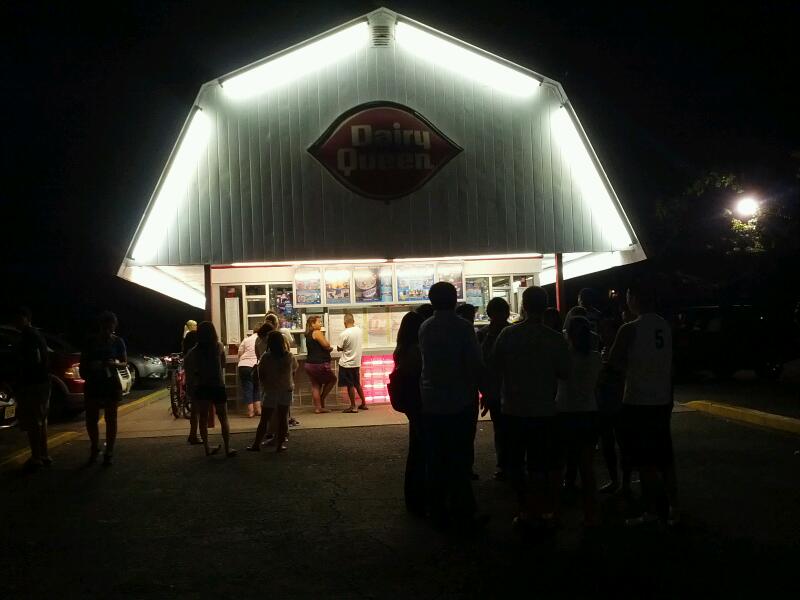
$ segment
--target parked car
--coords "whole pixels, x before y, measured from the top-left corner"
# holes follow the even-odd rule
[[[0,382],[0,429],[11,427],[16,424],[16,402],[10,387]]]
[[[161,381],[166,379],[168,375],[168,371],[167,366],[162,358],[158,356],[138,353],[136,352],[128,352],[128,368],[130,372],[132,382],[132,386],[141,385],[146,381]]]
[[[730,306],[703,306],[687,307],[677,311],[673,329],[675,370],[678,375],[686,375],[703,370],[712,371],[716,377],[727,378],[738,370],[753,369],[760,378],[776,379],[780,376],[784,364],[798,357],[800,350],[797,327],[790,318],[778,321],[766,311],[751,305],[734,305]]]
[[[83,411],[84,407],[84,382],[80,374],[80,352],[60,336],[41,331],[48,346],[50,361],[51,399],[50,400],[50,417]],[[19,333],[14,327],[0,326],[0,389],[7,389],[13,397],[11,352],[19,337]],[[121,382],[123,395],[130,394],[132,380],[127,367],[119,367],[117,371]]]

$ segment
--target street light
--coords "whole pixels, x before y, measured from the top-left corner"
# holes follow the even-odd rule
[[[748,220],[756,216],[760,207],[758,202],[753,198],[748,196],[748,197],[743,198],[736,203],[735,210],[736,214],[743,219]]]

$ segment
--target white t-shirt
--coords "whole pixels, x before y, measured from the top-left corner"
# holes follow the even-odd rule
[[[362,332],[361,328],[357,326],[347,328],[340,333],[338,346],[342,348],[342,354],[339,360],[339,367],[354,368],[361,366],[362,350]]]
[[[618,332],[616,340],[611,350],[611,361],[624,368],[626,376],[625,390],[623,400],[623,404],[652,406],[665,405],[672,403],[672,341],[670,324],[656,313],[645,313],[633,321],[622,326]]]
[[[587,356],[571,349],[571,371],[569,380],[560,379],[558,383],[558,391],[556,397],[557,411],[562,412],[584,412],[597,411],[597,403],[595,394],[597,382],[602,365],[600,353],[592,351]]]
[[[254,333],[248,336],[240,343],[238,351],[238,367],[252,367],[256,365],[258,361],[258,357],[256,353],[255,345],[258,338],[257,334]]]

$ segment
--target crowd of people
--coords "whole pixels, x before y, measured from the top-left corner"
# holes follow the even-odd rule
[[[655,293],[645,282],[629,287],[625,311],[600,313],[591,290],[581,290],[578,303],[562,321],[558,311],[549,307],[546,290],[536,286],[524,289],[520,321],[509,324],[510,307],[503,298],[493,298],[485,309],[491,323],[475,332],[475,307],[457,303],[457,291],[451,283],[439,282],[430,287],[429,302],[404,315],[398,333],[388,391],[394,408],[406,414],[410,427],[404,486],[405,504],[411,514],[428,517],[437,528],[479,529],[488,517],[478,511],[472,487],[475,437],[479,415],[489,414],[493,425],[497,480],[510,482],[520,505],[513,524],[524,531],[556,528],[563,488],[576,489],[579,476],[585,526],[594,528],[600,521],[597,494],[621,492],[630,498],[632,471],[641,474],[643,510],[626,521],[632,525],[658,519],[671,524],[678,521],[676,480],[670,430],[672,341],[669,324],[655,313]],[[280,328],[277,316],[268,313],[262,326],[239,345],[238,376],[248,415],[260,419],[248,451],[259,452],[265,442],[280,452],[286,451],[297,360],[292,351],[292,334]],[[202,445],[207,455],[237,456],[231,442],[225,379],[226,352],[212,322],[187,322],[183,342],[186,384],[192,407],[188,443]],[[81,354],[80,371],[85,381],[86,427],[90,441],[89,464],[103,456],[103,465],[113,464],[121,386],[116,370],[127,363],[125,342],[116,334],[117,318],[108,311],[99,316],[97,330]],[[33,470],[51,463],[47,447],[48,355],[46,342],[30,322],[31,314],[22,308],[13,316],[20,333],[18,374],[19,420],[29,437],[31,456],[25,468]],[[360,374],[362,332],[348,313],[336,349],[341,352],[338,379],[331,369],[332,344],[326,339],[318,316],[307,318],[305,370],[311,385],[315,413],[329,412],[324,403],[335,384],[347,389],[349,405],[343,412],[367,410]],[[598,490],[594,454],[599,442],[610,481]],[[207,424],[213,413],[219,421],[223,444],[210,445]],[[105,449],[101,453],[98,424],[101,409],[106,421]]]
[[[520,504],[513,524],[523,531],[552,530],[559,524],[560,501],[564,487],[574,487],[579,473],[586,528],[599,525],[598,492],[620,492],[631,498],[631,472],[637,469],[642,479],[642,510],[625,521],[633,526],[659,518],[670,525],[678,522],[677,490],[670,427],[672,404],[671,367],[672,347],[669,323],[656,314],[654,289],[644,282],[629,288],[625,312],[603,315],[594,305],[592,290],[581,290],[578,306],[569,312],[562,325],[559,312],[549,307],[545,289],[529,286],[522,295],[523,315],[518,323],[509,324],[510,305],[501,298],[491,299],[486,308],[491,323],[475,333],[470,320],[471,308],[458,305],[455,287],[442,281],[429,289],[430,304],[405,315],[398,332],[395,365],[389,386],[393,405],[409,417],[409,444],[404,486],[406,507],[412,513],[429,517],[438,528],[479,529],[488,518],[478,511],[472,487],[475,431],[479,413],[489,413],[493,424],[497,468],[494,479],[510,481]],[[594,454],[599,439],[610,481],[597,490]]]

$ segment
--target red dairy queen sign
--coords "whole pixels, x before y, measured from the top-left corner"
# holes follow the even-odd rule
[[[387,201],[408,195],[422,186],[450,160],[460,152],[460,148],[417,112],[405,106],[389,102],[372,102],[355,107],[340,116],[310,148],[309,152],[341,182],[352,191],[363,196]]]

